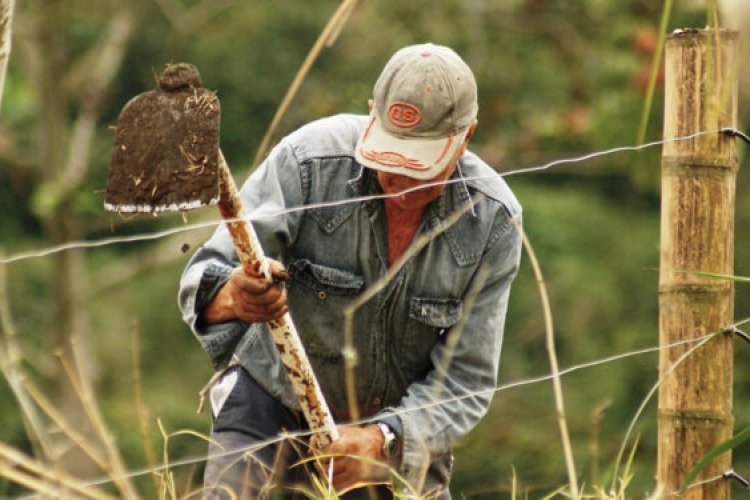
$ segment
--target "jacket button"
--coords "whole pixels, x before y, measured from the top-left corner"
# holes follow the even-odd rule
[[[321,300],[325,300],[327,296],[326,292],[325,291],[322,291],[318,292],[318,298]]]
[[[381,399],[378,397],[377,397],[373,399],[372,404],[375,406],[379,406],[381,402]]]

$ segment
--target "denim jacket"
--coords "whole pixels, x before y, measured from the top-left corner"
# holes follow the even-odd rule
[[[467,180],[449,184],[441,196],[426,207],[417,237],[438,227],[479,193],[477,204],[408,261],[388,284],[354,312],[353,343],[358,361],[354,372],[357,402],[364,417],[383,418],[394,424],[402,444],[398,468],[403,477],[417,485],[427,465],[442,461],[449,464],[452,444],[471,429],[486,412],[495,388],[510,287],[519,265],[521,208],[505,181],[475,155],[468,152],[461,157],[455,176],[462,174]],[[241,188],[241,197],[267,255],[283,262],[291,275],[287,285],[289,309],[333,415],[342,421],[348,417],[343,353],[344,308],[388,271],[385,210],[382,199],[363,201],[361,197],[382,194],[374,172],[356,163],[353,149],[367,117],[340,114],[308,124],[281,141]],[[223,226],[195,253],[185,270],[180,283],[179,302],[184,318],[218,370],[233,357],[266,389],[294,411],[299,408],[265,324],[236,321],[206,326],[198,322],[199,313],[239,263],[226,230]],[[446,486],[450,475],[449,465],[427,484]]]

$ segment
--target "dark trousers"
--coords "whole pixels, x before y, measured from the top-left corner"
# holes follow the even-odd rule
[[[268,498],[310,498],[301,493],[306,492],[314,497],[323,497],[325,492],[315,489],[311,480],[314,470],[312,463],[298,464],[307,457],[306,438],[277,440],[280,435],[307,431],[308,427],[301,413],[291,411],[267,392],[241,367],[234,367],[238,374],[237,382],[213,421],[208,460],[204,475],[204,498],[217,499],[241,498],[245,499]],[[353,491],[340,498],[349,499],[387,499],[393,497],[388,488],[382,486]]]

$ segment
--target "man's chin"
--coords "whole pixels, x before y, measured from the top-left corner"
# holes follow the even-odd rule
[[[400,209],[407,210],[414,210],[423,209],[429,202],[429,201],[419,197],[410,196],[409,194],[405,194],[389,198],[393,205]]]

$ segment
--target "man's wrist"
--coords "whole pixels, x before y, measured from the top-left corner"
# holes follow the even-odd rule
[[[231,295],[227,289],[228,286],[231,286],[228,280],[217,292],[213,297],[206,305],[200,315],[203,324],[215,324],[235,319],[233,305],[233,300]]]
[[[373,439],[372,444],[373,442],[374,459],[385,462],[387,460],[383,453],[383,449],[384,437],[376,422],[365,426],[366,429],[372,433]]]

